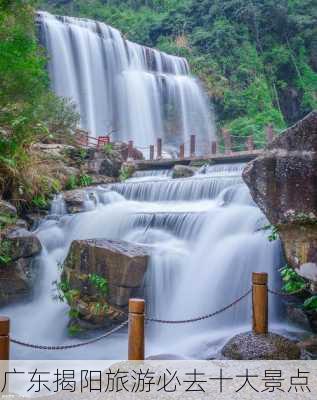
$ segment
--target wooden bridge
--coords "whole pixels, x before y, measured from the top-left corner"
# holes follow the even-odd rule
[[[158,138],[156,144],[143,147],[135,147],[132,140],[128,141],[127,161],[133,163],[137,170],[164,169],[172,168],[175,165],[190,165],[199,166],[208,163],[216,164],[219,163],[226,163],[249,162],[261,154],[263,148],[274,139],[275,135],[272,125],[266,126],[266,140],[260,141],[254,140],[253,135],[244,138],[238,135],[231,134],[228,130],[222,128],[222,140],[221,145],[218,141],[212,140],[204,143],[199,143],[199,151],[197,151],[196,138],[195,134],[190,135],[188,143],[183,143],[179,145],[179,150],[176,158],[168,158],[163,151],[163,143],[162,138]],[[110,142],[110,136],[99,136],[98,138],[90,137],[85,131],[80,131],[79,135],[76,139],[78,145],[87,148],[94,148],[101,151],[103,147]],[[135,149],[140,150],[147,159],[136,159],[135,154]]]
[[[136,170],[166,169],[169,169],[176,165],[189,165],[200,166],[207,163],[214,164],[225,163],[229,163],[248,162],[252,160],[261,154],[262,150],[253,150],[251,151],[245,151],[233,152],[225,154],[221,153],[199,156],[191,156],[182,158],[170,159],[160,158],[162,159],[144,160],[134,160],[132,161],[135,166]]]

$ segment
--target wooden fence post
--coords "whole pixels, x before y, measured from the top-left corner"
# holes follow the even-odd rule
[[[5,317],[0,317],[0,360],[9,360],[10,351],[10,341],[9,336],[10,326],[10,322],[9,318]]]
[[[194,157],[196,152],[196,135],[192,134],[190,137],[190,157]]]
[[[268,334],[268,289],[267,285],[268,279],[268,273],[252,273],[252,300],[253,322],[253,332],[256,334]]]
[[[212,141],[211,146],[211,153],[213,154],[217,154],[218,152],[218,145],[217,141]]]
[[[222,133],[224,141],[225,150],[225,154],[230,154],[232,149],[231,136],[228,130],[226,129],[222,129]]]
[[[128,142],[128,158],[132,158],[133,152],[133,142],[134,141],[130,140]]]
[[[266,127],[266,131],[267,143],[268,143],[272,142],[274,138],[274,131],[273,126],[274,125],[270,124]]]
[[[162,140],[163,139],[159,138],[157,140],[157,159],[161,159],[162,157]]]
[[[154,145],[150,145],[150,160],[154,160]]]
[[[185,151],[184,144],[180,144],[179,149],[179,159],[182,160],[184,159],[185,155]]]
[[[128,360],[144,360],[145,345],[144,334],[144,319],[145,301],[142,299],[129,299],[129,312],[128,347]]]
[[[254,143],[253,136],[249,136],[247,139],[246,144],[246,149],[249,151],[253,151],[254,149]]]

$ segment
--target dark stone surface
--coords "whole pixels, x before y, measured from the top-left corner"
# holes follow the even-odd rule
[[[247,164],[242,176],[250,189],[251,195],[271,223],[277,227],[283,243],[288,264],[296,268],[301,275],[317,283],[317,111],[314,111],[275,139],[263,152],[259,157]]]
[[[173,179],[190,177],[194,175],[195,174],[195,170],[192,168],[188,166],[182,165],[175,165],[173,169],[172,177]]]
[[[247,332],[238,335],[234,337],[226,344],[222,350],[222,353],[226,358],[234,360],[295,360],[300,358],[300,349],[295,343],[284,337],[273,333],[269,333],[266,335],[259,335],[251,332]]]
[[[122,321],[125,311],[126,313],[129,298],[139,290],[143,283],[144,275],[147,268],[149,251],[148,248],[123,241],[113,240],[92,239],[88,240],[79,240],[73,241],[63,267],[63,277],[69,284],[70,289],[75,291],[79,294],[70,305],[79,311],[83,320],[102,326]],[[89,280],[89,276],[95,274],[107,280],[108,290],[106,294],[102,296]],[[104,312],[96,313],[92,307],[97,303],[106,306]]]
[[[37,236],[33,234],[25,229],[16,229],[9,234],[6,238],[10,243],[10,251],[13,262],[14,261],[21,258],[25,258],[32,257],[37,255],[41,252],[42,248],[41,244]]]
[[[10,203],[1,199],[0,200],[0,214],[4,214],[12,216],[16,216],[17,215],[17,211],[15,207]]]

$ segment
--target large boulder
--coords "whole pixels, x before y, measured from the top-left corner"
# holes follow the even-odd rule
[[[182,178],[192,177],[195,173],[195,169],[194,169],[191,167],[183,165],[175,165],[173,169],[172,176],[173,179]]]
[[[252,332],[238,334],[238,335],[229,340],[222,350],[222,353],[226,358],[234,360],[295,360],[300,358],[300,349],[295,343],[284,337],[273,333],[263,334],[255,334]]]
[[[7,235],[6,240],[8,241],[10,248],[10,254],[13,262],[21,258],[27,258],[32,257],[38,255],[41,251],[42,247],[40,242],[37,236],[30,232],[25,229],[17,229],[12,231]]]
[[[73,241],[63,267],[62,279],[63,287],[68,289],[64,295],[70,306],[78,312],[82,320],[103,326],[122,321],[125,317],[129,298],[141,288],[147,267],[149,250],[145,247],[122,241],[93,239],[89,240],[79,240]]]
[[[18,216],[17,215],[17,211],[15,207],[11,204],[10,203],[5,201],[1,199],[0,200],[0,214],[9,216],[14,217]]]
[[[287,130],[268,145],[261,155],[247,165],[243,173],[243,177],[250,189],[251,194],[254,200],[262,210],[270,222],[277,227],[284,246],[287,262],[296,269],[304,277],[317,283],[317,146],[317,111],[311,113],[305,118]]]
[[[33,234],[24,229],[20,229],[13,229],[5,236],[1,237],[0,252],[1,257],[0,262],[0,305],[3,305],[13,301],[17,300],[21,297],[31,293],[37,274],[38,269],[35,257],[41,252],[42,247],[38,238]]]

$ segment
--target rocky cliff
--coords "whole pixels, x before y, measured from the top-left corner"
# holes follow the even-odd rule
[[[243,173],[243,177],[250,189],[252,197],[267,217],[271,224],[276,226],[283,243],[288,264],[295,268],[299,274],[317,284],[317,111],[313,111],[305,118],[287,130],[268,145],[261,155],[247,165]]]

